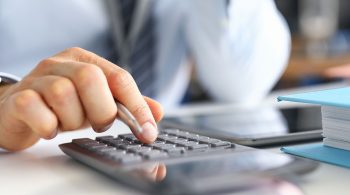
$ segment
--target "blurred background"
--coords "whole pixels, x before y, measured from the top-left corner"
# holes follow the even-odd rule
[[[331,75],[327,74],[333,67],[345,67],[344,65],[350,64],[350,1],[346,0],[275,0],[277,6],[281,13],[287,21],[290,30],[292,34],[292,43],[291,56],[286,69],[280,80],[274,88],[274,90],[287,89],[298,87],[315,85],[339,81],[347,79],[349,75]],[[196,82],[195,76],[189,89],[187,98],[191,101],[197,101],[208,100],[206,93],[201,90],[201,86]]]
[[[331,78],[324,73],[329,68],[346,64],[350,62],[350,14],[349,10],[350,6],[350,1],[342,0],[275,0],[276,4],[286,20],[292,33],[292,50],[290,60],[287,68],[276,88],[285,88],[316,84],[333,81],[341,78]]]

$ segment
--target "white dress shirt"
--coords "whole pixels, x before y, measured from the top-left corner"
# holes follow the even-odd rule
[[[288,59],[290,48],[290,35],[285,22],[275,7],[273,0],[231,0],[228,5],[226,0],[189,0],[185,1],[171,0],[157,0],[154,11],[156,16],[158,45],[156,64],[157,78],[156,82],[158,91],[156,98],[167,108],[178,104],[183,96],[189,81],[191,68],[188,63],[189,56],[194,60],[199,80],[207,92],[217,100],[234,102],[257,101],[267,94],[278,79],[283,71]],[[92,51],[107,58],[111,53],[111,47],[109,19],[103,1],[93,0],[38,0],[32,1],[10,0],[0,0],[0,72],[8,72],[22,77],[30,72],[40,60],[48,57],[68,47],[78,46]]]

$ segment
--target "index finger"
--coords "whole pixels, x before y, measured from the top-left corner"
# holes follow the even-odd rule
[[[157,126],[151,111],[147,103],[141,94],[135,82],[130,73],[105,59],[91,52],[84,50],[80,48],[72,48],[64,51],[56,55],[54,58],[63,58],[86,63],[94,64],[99,67],[103,71],[106,76],[108,83],[110,89],[115,99],[124,105],[132,114],[136,119],[142,128],[142,132],[140,133],[133,131],[136,137],[141,141],[147,143],[152,143],[156,138],[158,133]]]

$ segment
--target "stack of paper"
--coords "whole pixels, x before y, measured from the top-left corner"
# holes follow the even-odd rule
[[[324,145],[343,149],[350,150],[350,109],[346,108],[334,107],[326,106],[322,106],[322,121],[324,141]]]
[[[341,149],[350,150],[350,87],[334,89],[327,90],[304,93],[300,94],[296,94],[278,97],[278,100],[282,100],[298,102],[306,103],[317,104],[321,105],[323,133],[324,138],[323,143],[324,145],[332,147]]]
[[[301,145],[284,147],[281,150],[287,153],[324,162],[345,167],[350,168],[350,86],[345,88],[334,89],[289,95],[278,97],[278,100],[282,100],[307,103],[321,105],[322,118],[323,124],[323,131],[324,139],[323,144],[319,143],[310,143]]]

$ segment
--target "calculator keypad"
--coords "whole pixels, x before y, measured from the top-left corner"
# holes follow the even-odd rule
[[[159,135],[156,141],[151,144],[144,144],[137,140],[137,138],[132,134],[122,134],[117,137],[109,136],[104,136],[98,137],[94,140],[88,138],[74,139],[72,142],[83,148],[109,159],[123,164],[126,163],[135,163],[150,160],[156,160],[186,156],[190,156],[193,154],[197,155],[200,153],[205,154],[218,151],[229,150],[235,146],[230,142],[224,141],[183,131],[176,129],[164,129]]]

